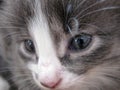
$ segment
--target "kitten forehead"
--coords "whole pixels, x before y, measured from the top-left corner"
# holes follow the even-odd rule
[[[31,20],[29,24],[29,30],[31,34],[31,35],[35,42],[34,41],[36,48],[36,53],[41,56],[46,57],[50,57],[48,56],[52,57],[55,57],[56,55],[56,54],[52,40],[50,35],[49,26],[47,22],[47,20],[43,12],[42,13],[41,4],[39,0],[35,0],[35,9],[34,7],[35,14],[33,18]]]

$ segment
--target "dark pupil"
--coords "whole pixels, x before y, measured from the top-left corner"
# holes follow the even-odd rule
[[[80,35],[78,35],[72,38],[72,40],[70,42],[70,46],[68,48],[73,51],[78,51],[84,49],[90,44],[91,40],[91,36],[90,35],[82,34]]]
[[[25,40],[25,46],[26,50],[32,53],[36,52],[35,51],[35,48],[33,42],[30,40]]]

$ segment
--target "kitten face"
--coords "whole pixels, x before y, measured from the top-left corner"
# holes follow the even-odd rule
[[[4,41],[7,59],[8,59],[11,67],[12,67],[11,71],[13,75],[15,83],[19,85],[20,90],[46,89],[51,90],[51,89],[60,90],[105,90],[116,90],[120,89],[120,66],[119,68],[120,62],[120,45],[119,47],[120,41],[119,42],[120,35],[120,25],[119,27],[120,19],[119,15],[120,13],[119,7],[120,5],[119,0],[75,0],[77,1],[71,0],[25,0],[27,1],[21,0],[6,0],[3,9],[4,9],[1,13],[1,18],[4,21],[1,21],[2,33],[3,37],[6,36]]]

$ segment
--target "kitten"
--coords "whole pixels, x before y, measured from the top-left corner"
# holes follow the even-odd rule
[[[2,6],[0,13],[0,52],[1,60],[0,62],[5,63],[0,65],[1,69],[1,76],[5,77],[8,81],[11,86],[11,90],[28,90],[120,90],[120,0],[3,0]],[[12,88],[17,86],[17,88]]]

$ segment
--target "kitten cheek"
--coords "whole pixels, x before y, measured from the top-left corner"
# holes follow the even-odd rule
[[[70,89],[71,90],[71,87],[74,87],[75,86],[78,79],[81,81],[82,81],[82,76],[79,76],[66,70],[66,71],[65,71],[62,74],[63,79],[60,85],[58,86],[59,89]],[[80,79],[81,79],[81,80]]]

